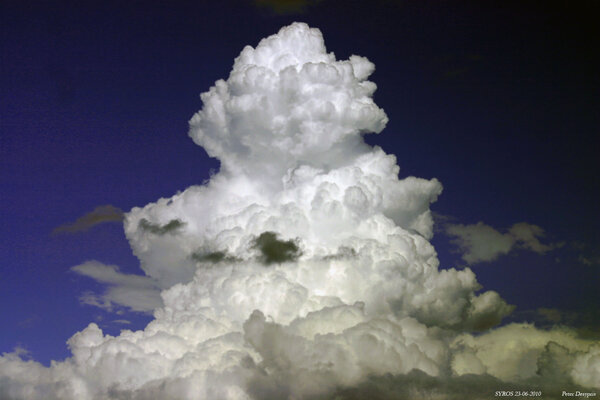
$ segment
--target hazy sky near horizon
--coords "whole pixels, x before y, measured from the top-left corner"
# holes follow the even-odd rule
[[[442,269],[470,267],[485,290],[494,290],[515,309],[503,322],[535,322],[540,328],[563,324],[575,328],[583,338],[598,340],[600,325],[600,240],[598,136],[600,125],[599,29],[593,17],[599,8],[591,1],[562,6],[467,2],[463,4],[381,1],[340,3],[326,0],[309,2],[298,1],[148,2],[7,2],[2,5],[1,150],[2,212],[0,266],[0,353],[20,349],[45,365],[71,355],[65,341],[93,321],[107,334],[117,335],[121,329],[144,329],[161,300],[157,293],[173,282],[146,277],[123,232],[123,213],[208,181],[219,169],[219,162],[190,140],[188,122],[202,106],[199,95],[231,72],[233,61],[246,45],[256,46],[261,39],[298,20],[321,30],[328,51],[341,61],[355,54],[368,58],[376,67],[369,80],[377,85],[373,98],[390,120],[381,133],[364,136],[366,142],[396,156],[400,178],[411,176],[439,180],[444,189],[431,207],[435,223],[433,240]],[[181,228],[174,218],[169,226],[143,219],[139,229],[161,235]]]

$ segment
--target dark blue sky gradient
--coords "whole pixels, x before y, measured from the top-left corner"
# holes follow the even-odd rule
[[[402,176],[436,177],[444,184],[444,193],[431,209],[460,223],[471,224],[481,220],[501,231],[522,220],[545,228],[548,242],[566,242],[562,248],[543,256],[520,251],[473,268],[482,284],[519,307],[515,319],[539,307],[552,307],[586,315],[582,323],[598,327],[600,265],[583,265],[578,257],[600,257],[599,167],[600,97],[598,5],[593,1],[508,4],[504,2],[452,2],[390,1],[340,2],[323,0],[299,13],[280,15],[246,1],[3,2],[1,13],[1,176],[0,353],[21,345],[42,362],[67,357],[65,340],[94,320],[108,333],[117,334],[123,326],[110,321],[125,318],[133,323],[126,328],[141,328],[150,317],[131,313],[119,316],[79,303],[78,298],[85,290],[103,291],[95,282],[67,271],[89,258],[116,265],[129,274],[141,272],[118,223],[107,223],[78,234],[50,235],[57,226],[71,222],[100,205],[111,204],[126,211],[203,182],[218,165],[187,137],[187,122],[201,106],[199,94],[229,74],[234,59],[245,45],[252,45],[293,21],[303,21],[322,30],[327,47],[340,59],[356,54],[368,57],[378,68],[371,78],[379,87],[374,99],[391,119],[381,135],[367,135],[366,140],[397,156]],[[444,268],[462,263],[443,234],[433,238]]]

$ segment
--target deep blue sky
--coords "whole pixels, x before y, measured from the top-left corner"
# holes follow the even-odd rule
[[[220,78],[226,78],[239,51],[294,21],[303,21],[322,30],[328,50],[340,59],[356,54],[368,57],[378,68],[371,78],[379,87],[374,99],[391,120],[381,135],[369,135],[366,140],[397,156],[402,176],[436,177],[444,184],[444,192],[432,209],[464,225],[483,221],[501,231],[522,220],[545,228],[548,242],[566,242],[562,248],[543,256],[519,251],[473,268],[482,284],[519,307],[514,319],[532,319],[530,311],[543,306],[582,314],[575,323],[599,327],[598,319],[600,275],[599,199],[600,65],[596,53],[600,47],[599,8],[594,1],[508,4],[504,2],[453,2],[391,1],[337,2],[324,0],[283,14],[249,1],[197,1],[55,2],[4,1],[1,7],[1,152],[0,353],[21,345],[42,362],[67,357],[65,340],[93,320],[112,335],[124,327],[111,321],[124,318],[133,322],[127,328],[141,328],[150,317],[131,313],[116,315],[79,303],[78,298],[86,290],[103,291],[93,280],[70,273],[69,268],[91,258],[120,266],[125,273],[142,273],[118,223],[105,223],[83,233],[51,235],[54,228],[74,220],[100,205],[111,204],[126,211],[203,182],[218,165],[187,137],[187,121],[202,106],[198,96]],[[442,234],[433,239],[444,267],[460,264],[460,257]],[[580,255],[597,261],[589,266],[578,261]]]

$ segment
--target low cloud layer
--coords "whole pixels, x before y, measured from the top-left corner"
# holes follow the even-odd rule
[[[68,233],[73,233],[86,231],[96,225],[109,222],[122,222],[124,218],[124,214],[122,210],[111,205],[103,205],[97,207],[92,211],[78,218],[75,222],[62,225],[53,230],[53,234]]]
[[[494,329],[513,309],[496,292],[483,290],[471,269],[440,269],[434,247],[428,242],[434,232],[430,206],[443,191],[437,179],[400,178],[395,156],[364,143],[363,134],[382,132],[389,118],[372,100],[377,85],[367,80],[375,66],[366,58],[354,55],[343,61],[326,51],[321,31],[296,22],[262,41],[254,48],[247,45],[236,59],[230,75],[202,94],[203,108],[191,118],[189,136],[221,162],[221,170],[207,183],[128,212],[124,221],[125,233],[146,277],[121,274],[116,267],[89,261],[73,270],[111,286],[132,291],[161,287],[162,305],[155,307],[153,321],[141,331],[123,330],[119,336],[108,336],[94,322],[67,341],[73,356],[47,368],[12,353],[0,357],[0,397],[11,399],[217,399],[240,400],[358,398],[390,399],[395,398],[491,398],[497,389],[527,386],[535,378],[543,388],[563,376],[565,387],[600,388],[600,351],[597,342],[582,340],[568,330],[540,330],[530,325],[514,324]],[[536,251],[545,251],[534,226],[513,226],[509,240]],[[109,291],[102,298],[112,303],[127,304]]]
[[[525,222],[517,223],[510,227],[506,233],[502,233],[492,227],[481,222],[470,225],[454,224],[446,224],[445,233],[449,236],[453,238],[453,243],[458,246],[462,254],[462,259],[469,264],[474,264],[496,260],[499,256],[507,254],[516,249],[525,249],[540,254],[544,254],[556,247],[556,244],[544,244],[539,240],[544,237],[544,230],[538,226],[530,224]]]

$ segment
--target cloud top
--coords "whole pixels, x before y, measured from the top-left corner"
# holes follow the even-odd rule
[[[387,116],[371,99],[377,85],[366,80],[374,70],[374,65],[363,57],[351,56],[349,60],[337,61],[333,53],[327,53],[321,32],[304,24],[297,23],[281,29],[279,33],[262,40],[256,48],[246,46],[236,60],[228,79],[216,81],[215,86],[201,96],[204,106],[190,121],[190,135],[195,142],[205,148],[209,155],[221,161],[222,173],[245,174],[270,177],[265,181],[280,188],[282,173],[302,165],[318,168],[333,168],[351,163],[355,157],[365,152],[360,133],[381,132],[387,122]]]

